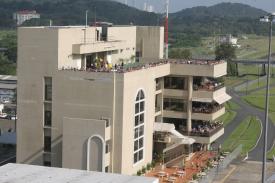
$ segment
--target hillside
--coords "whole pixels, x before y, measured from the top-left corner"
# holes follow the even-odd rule
[[[85,11],[89,9],[89,21],[91,24],[94,20],[95,10],[96,8],[96,13],[97,21],[108,21],[112,22],[116,24],[128,24],[132,23],[138,25],[156,25],[159,19],[159,15],[153,13],[149,13],[138,10],[139,9],[132,8],[120,3],[107,0],[55,0],[53,1],[43,0],[43,2],[36,0],[19,0],[15,1],[9,0],[5,0],[0,2],[0,27],[10,27],[15,25],[12,19],[12,13],[18,10],[29,9],[34,9],[38,11],[41,15],[41,21],[33,20],[32,24],[40,25],[44,25],[48,24],[50,18],[53,20],[55,25],[71,25],[84,24],[85,20]]]
[[[185,33],[194,34],[198,34],[203,36],[207,36],[215,34],[226,34],[224,33],[239,34],[243,33],[250,34],[266,34],[267,30],[266,26],[259,22],[259,17],[267,13],[262,10],[246,5],[237,3],[222,3],[213,6],[207,7],[197,7],[186,9],[176,13],[171,14],[171,19],[170,23],[173,28],[172,30],[177,32],[180,30],[185,30]]]

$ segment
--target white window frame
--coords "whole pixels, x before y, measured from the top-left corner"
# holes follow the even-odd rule
[[[143,161],[144,160],[145,150],[145,102],[145,94],[143,89],[139,89],[135,97],[134,108],[134,119],[133,140],[134,138],[133,143],[133,165],[135,165]],[[135,120],[136,116],[139,116],[139,120],[142,113],[143,115],[143,123],[139,123],[138,125],[135,124]],[[136,104],[139,104],[143,102],[144,103],[143,110],[142,112],[140,109],[140,104],[139,106],[139,110],[137,114],[136,111]],[[139,92],[142,92],[144,96],[144,98],[136,100],[137,96],[141,93]],[[142,139],[143,139],[143,146],[141,147],[139,147],[139,140]],[[143,133],[141,136],[139,135],[141,126],[142,128],[143,126]],[[135,151],[135,142],[138,141],[138,147]],[[139,159],[139,154],[141,150],[142,152],[142,159]],[[136,138],[135,136],[135,132],[136,128],[138,132],[138,136]],[[138,158],[137,156],[137,160],[135,163],[135,155],[137,152]]]

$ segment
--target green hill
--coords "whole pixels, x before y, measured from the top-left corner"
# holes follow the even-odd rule
[[[15,25],[12,19],[12,13],[16,11],[25,9],[32,10],[37,10],[41,15],[41,20],[31,20],[32,24],[40,25],[44,25],[48,24],[50,18],[54,21],[54,25],[70,25],[85,24],[85,11],[89,9],[89,22],[94,22],[95,8],[96,12],[97,21],[107,21],[112,22],[116,24],[128,24],[132,23],[138,25],[156,25],[159,20],[159,15],[142,11],[125,5],[120,3],[107,0],[56,0],[52,1],[44,0],[43,2],[36,0],[31,0],[27,1],[21,0],[14,1],[10,0],[0,1],[0,27],[11,27]]]

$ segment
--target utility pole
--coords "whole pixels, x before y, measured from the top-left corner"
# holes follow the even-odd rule
[[[270,72],[271,58],[271,54],[272,36],[272,26],[273,22],[275,19],[275,13],[272,13],[268,15],[263,17],[261,20],[261,21],[269,23],[269,42],[268,59],[268,63],[267,76],[266,74],[267,80],[266,88],[265,105],[265,115],[264,134],[264,142],[263,155],[262,174],[262,183],[265,183],[266,177],[266,167],[267,149],[268,131],[268,126],[269,120],[268,116],[269,112],[269,99],[270,81]]]

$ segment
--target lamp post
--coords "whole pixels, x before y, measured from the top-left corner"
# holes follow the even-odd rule
[[[265,103],[265,116],[264,135],[264,144],[263,155],[262,174],[262,183],[265,183],[266,177],[266,162],[267,144],[268,126],[268,122],[269,104],[269,97],[270,79],[270,72],[271,56],[271,52],[272,34],[272,26],[273,22],[275,19],[275,13],[272,13],[268,15],[261,18],[260,21],[269,23],[269,44],[268,57],[268,61],[267,80],[266,90]]]

